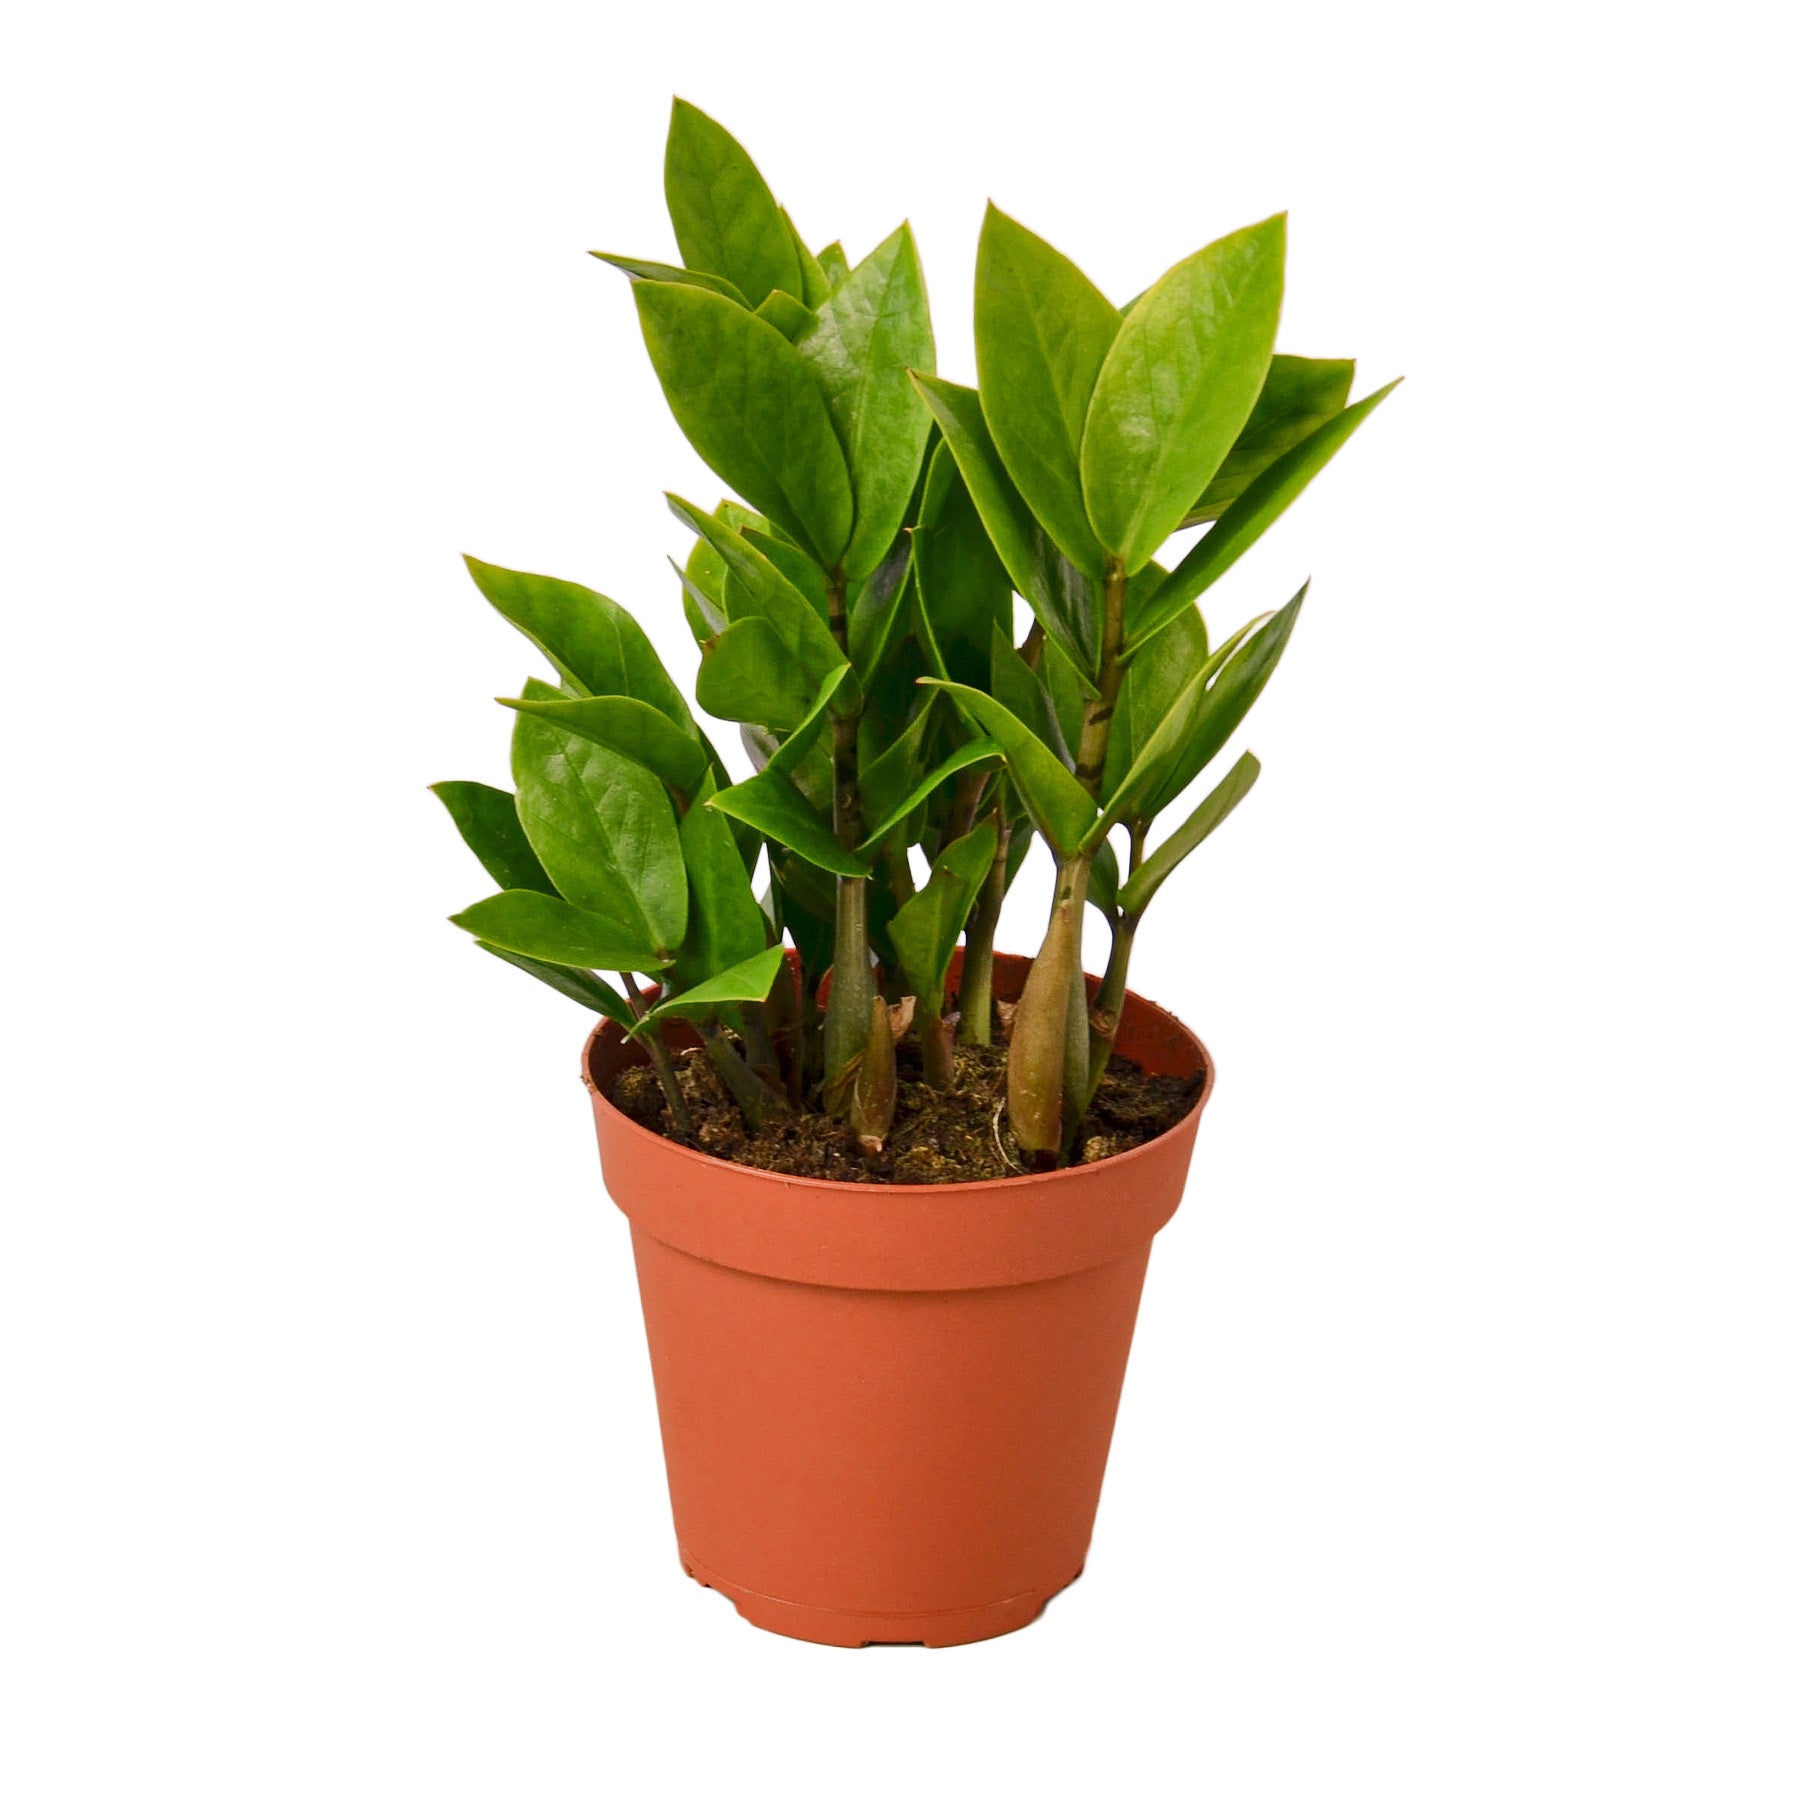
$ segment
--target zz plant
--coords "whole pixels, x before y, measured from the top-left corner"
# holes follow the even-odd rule
[[[1021,1167],[1051,1169],[1071,1156],[1110,1053],[1139,923],[1165,880],[1246,795],[1260,767],[1246,751],[1178,827],[1151,845],[1157,823],[1219,754],[1269,679],[1294,629],[1305,591],[1214,644],[1197,601],[1275,520],[1391,389],[1349,404],[1353,363],[1274,354],[1287,228],[1280,215],[1207,245],[1118,309],[1060,252],[990,205],[981,234],[974,301],[978,388],[939,378],[920,258],[906,224],[853,267],[837,242],[813,253],[735,138],[693,106],[674,104],[664,180],[680,264],[596,252],[629,277],[648,353],[676,421],[733,495],[711,508],[668,496],[695,543],[677,573],[685,616],[700,648],[699,707],[737,726],[756,773],[735,782],[632,615],[589,588],[469,561],[480,592],[547,657],[555,676],[512,697],[514,793],[458,781],[434,789],[500,890],[454,917],[485,949],[614,1020],[646,1044],[677,1132],[692,1129],[663,1027],[686,1020],[754,1131],[784,1108],[820,1108],[846,1119],[868,1152],[879,1152],[895,1113],[895,1035],[916,1033],[928,1083],[952,1084],[956,1042],[989,1042],[995,933],[1003,901],[1035,833],[1057,862],[1051,917],[1010,1026],[1006,1108]],[[1091,1003],[1081,960],[1088,908],[1108,924],[1111,955]],[[1169,569],[1155,559],[1173,533],[1207,527]],[[965,951],[957,1001],[946,990],[958,939]],[[1014,594],[1032,619],[1015,642]]]

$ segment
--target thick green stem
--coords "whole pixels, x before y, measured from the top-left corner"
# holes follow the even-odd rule
[[[678,1083],[671,1057],[659,1024],[641,1037],[662,1090],[675,1128],[682,1135],[692,1135],[692,1119]],[[621,972],[634,1018],[642,1019],[650,1006],[631,972]]]
[[[964,1042],[983,1045],[991,1043],[993,961],[995,936],[1006,891],[1006,869],[1010,845],[1010,828],[1002,805],[989,816],[997,831],[996,856],[967,925],[959,995],[960,1035]]]
[[[771,1036],[764,1003],[747,1003],[742,1007],[743,1039],[748,1063],[754,1073],[771,1086],[779,1090],[786,1090]]]
[[[710,1020],[697,1024],[708,1059],[741,1111],[753,1132],[762,1130],[774,1116],[786,1110],[785,1102],[779,1093],[754,1073],[719,1025]]]
[[[944,1015],[941,996],[919,995],[914,1016],[914,1031],[921,1049],[923,1078],[926,1084],[941,1091],[947,1091],[954,1084],[954,1040],[950,1022]]]
[[[1047,934],[1028,976],[1015,1016],[1007,1069],[1007,1111],[1015,1139],[1030,1167],[1039,1170],[1057,1167],[1065,1136],[1065,1078],[1071,1035],[1069,1026],[1073,985],[1081,976],[1080,945],[1090,859],[1077,853],[1060,864]],[[1079,1107],[1080,1092],[1068,1098]]]
[[[836,891],[832,977],[824,1027],[824,1098],[827,1111],[840,1115],[848,1108],[857,1061],[865,1043],[875,990],[870,963],[867,878],[838,877]],[[840,846],[854,852],[863,837],[857,750],[859,710],[832,716],[833,826]],[[829,625],[840,649],[848,656],[848,620],[842,569],[832,572],[829,589]]]
[[[1090,1093],[1089,1022],[1081,955],[1083,921],[1092,853],[1073,852],[1061,861],[1049,926],[1020,1000],[1008,1060],[1008,1112],[1016,1143],[1033,1168],[1053,1168],[1072,1148]],[[1095,693],[1085,704],[1074,775],[1097,801],[1100,796],[1112,718],[1123,676],[1121,660],[1127,575],[1121,560],[1109,557],[1104,594],[1104,615]]]
[[[1086,1104],[1091,1104],[1111,1056],[1127,987],[1130,960],[1139,918],[1127,914],[1115,926],[1110,956],[1104,976],[1089,1012],[1088,1078]]]

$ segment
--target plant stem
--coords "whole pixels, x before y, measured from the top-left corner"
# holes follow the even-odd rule
[[[658,1024],[641,1038],[663,1091],[675,1129],[683,1135],[692,1136],[692,1120],[679,1086],[672,1060],[662,1035],[662,1027]],[[632,974],[627,971],[621,973],[634,1018],[642,1019],[648,1009],[648,1003]]]
[[[764,1003],[747,1003],[742,1006],[743,1038],[748,1063],[753,1072],[773,1088],[780,1090],[784,1088],[779,1061],[776,1056],[768,1025]]]
[[[966,928],[959,999],[961,1039],[967,1043],[987,1045],[991,1042],[992,986],[995,935],[1006,890],[1006,870],[1010,844],[1010,828],[1003,803],[996,806],[989,820],[996,826],[997,844],[995,859]]]
[[[875,991],[870,962],[867,878],[839,876],[836,887],[832,979],[824,1028],[824,1098],[827,1111],[841,1115],[849,1105],[855,1068],[866,1039]],[[862,837],[857,741],[859,709],[832,716],[833,826],[839,845],[854,852]],[[849,656],[845,577],[840,568],[829,576],[828,623],[841,651]]]
[[[1083,920],[1092,854],[1075,851],[1061,860],[1049,925],[1021,997],[1008,1059],[1008,1112],[1016,1143],[1033,1168],[1053,1168],[1071,1150],[1089,1099],[1090,1030],[1081,955]],[[1109,557],[1105,580],[1103,624],[1096,693],[1085,702],[1074,774],[1090,795],[1099,800],[1112,719],[1123,675],[1121,660],[1127,575],[1121,560]]]
[[[1077,853],[1060,864],[1047,934],[1028,975],[1014,1019],[1007,1068],[1008,1115],[1016,1142],[1031,1169],[1056,1168],[1065,1139],[1065,1076],[1071,1038],[1069,1026],[1073,983],[1081,977],[1080,943],[1090,859]],[[1080,1092],[1066,1098],[1079,1105]]]
[[[1139,917],[1125,914],[1116,925],[1106,971],[1089,1012],[1088,1077],[1086,1104],[1091,1105],[1112,1053],[1126,990],[1130,960]]]
[[[752,1070],[716,1022],[706,1021],[696,1024],[708,1058],[753,1132],[762,1130],[775,1115],[786,1110],[785,1103],[777,1092],[769,1087]]]

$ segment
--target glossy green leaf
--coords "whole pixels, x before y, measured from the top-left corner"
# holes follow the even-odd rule
[[[1305,358],[1274,354],[1265,382],[1249,418],[1208,487],[1181,522],[1190,525],[1215,520],[1264,469],[1345,408],[1354,376],[1354,360]]]
[[[464,557],[475,583],[494,608],[545,654],[565,681],[587,695],[616,694],[644,701],[691,735],[699,736],[688,707],[640,626],[623,607],[593,590],[554,578],[512,571]]]
[[[757,831],[831,873],[854,878],[870,874],[868,863],[844,849],[819,811],[802,795],[786,772],[766,770],[715,795],[707,804],[754,827]]]
[[[738,535],[777,569],[788,582],[808,603],[829,630],[829,588],[826,575],[812,558],[793,544],[755,527],[741,527]]]
[[[1071,751],[1071,760],[1080,740],[1085,701],[1084,685],[1078,672],[1055,639],[1045,638],[1041,660],[1043,683],[1051,704],[1051,715],[1063,741]]]
[[[1209,676],[1205,700],[1195,712],[1191,728],[1170,768],[1150,796],[1135,807],[1137,816],[1152,818],[1168,808],[1229,740],[1271,677],[1293,632],[1307,591],[1304,585],[1291,601],[1241,642],[1230,640],[1208,660],[1224,659],[1216,674]]]
[[[599,744],[645,767],[671,786],[685,792],[693,789],[705,774],[709,762],[704,744],[672,724],[664,714],[641,702],[617,694],[570,700],[499,699],[501,705],[542,719],[564,731]],[[532,885],[528,883],[502,883],[506,885]]]
[[[946,689],[980,730],[1000,742],[1013,780],[1037,827],[1060,859],[1074,852],[1099,811],[1088,793],[1034,731],[991,696],[971,688],[929,677],[925,684]]]
[[[806,305],[781,290],[777,289],[772,291],[754,311],[754,315],[771,325],[792,344],[815,324],[815,315]]]
[[[548,964],[654,973],[667,966],[669,960],[635,937],[615,919],[586,911],[557,896],[531,891],[509,891],[484,899],[451,919],[486,945]]]
[[[1337,414],[1261,473],[1179,563],[1127,631],[1127,655],[1136,655],[1186,603],[1210,587],[1275,521],[1398,383],[1392,383]]]
[[[737,619],[705,647],[695,686],[696,698],[705,711],[717,718],[755,722],[780,732],[793,729],[806,715],[813,700],[806,674],[776,630],[764,617],[750,616]]]
[[[720,294],[741,306],[749,307],[744,296],[730,280],[703,270],[684,268],[661,262],[595,251],[591,255],[624,273],[632,279],[675,283],[701,287]]]
[[[1032,669],[996,625],[991,639],[988,688],[996,699],[1035,733],[1066,767],[1072,770],[1074,763],[1073,749],[1051,707],[1050,698],[1041,675]]]
[[[876,674],[883,662],[900,621],[908,612],[908,577],[911,571],[914,544],[911,534],[901,533],[886,558],[856,587],[849,600],[848,638],[852,663],[865,683]]]
[[[854,506],[848,472],[821,390],[808,363],[775,327],[716,294],[688,286],[639,282],[633,291],[647,346],[670,408],[696,451],[722,479],[827,567],[837,564],[850,539]]]
[[[1096,668],[1099,633],[1098,586],[1063,558],[1028,508],[998,454],[976,390],[915,373],[914,379],[943,434],[993,546],[1016,588],[1050,635],[1060,641],[1074,664],[1091,678]]]
[[[911,534],[920,606],[943,665],[937,672],[970,685],[984,685],[990,640],[996,630],[1011,639],[1013,584],[993,547],[951,451],[941,442],[933,453],[932,470],[918,528]]]
[[[464,841],[499,887],[553,893],[555,887],[523,832],[512,793],[477,782],[444,781],[433,785],[430,791],[444,804]]]
[[[1160,886],[1177,865],[1224,820],[1255,783],[1261,766],[1252,753],[1245,752],[1224,778],[1181,827],[1151,854],[1132,876],[1118,895],[1121,911],[1133,918],[1141,915]]]
[[[1215,242],[1169,270],[1130,312],[1106,356],[1089,408],[1081,451],[1082,482],[1090,520],[1101,543],[1134,571],[1150,559],[1210,482],[1248,419],[1268,371],[1282,295],[1286,216],[1280,215]]]
[[[747,960],[653,1005],[634,1029],[637,1035],[670,1018],[705,1016],[727,1006],[758,1002],[767,998],[786,955],[779,945],[762,950]]]
[[[1111,924],[1117,916],[1120,874],[1116,853],[1110,840],[1102,838],[1097,847],[1090,868],[1087,895],[1088,903],[1096,908]]]
[[[478,939],[477,946],[496,958],[522,970],[556,991],[630,1030],[635,1020],[628,1002],[609,984],[585,968],[562,966],[537,960]]]
[[[834,285],[820,261],[811,252],[784,206],[780,211],[789,232],[801,273],[802,289],[799,296],[809,310],[815,311],[831,293]]]
[[[858,763],[860,797],[865,818],[880,819],[893,814],[904,796],[915,788],[926,765],[927,744],[939,708],[934,694],[919,695],[916,685],[909,696],[917,708],[901,729],[890,732],[869,732],[866,720]]]
[[[804,293],[802,273],[789,225],[762,176],[737,140],[718,123],[683,100],[674,101],[665,155],[665,196],[678,245],[686,266],[724,277],[739,289],[749,307],[759,306],[771,289],[780,288],[799,299]]]
[[[995,738],[976,738],[961,746],[925,775],[879,819],[859,848],[859,855],[871,855],[880,842],[945,782],[966,769],[999,759],[1003,753],[1001,745]]]
[[[1120,327],[1121,315],[1071,261],[989,203],[981,235],[975,285],[975,337],[982,409],[1000,455],[1024,500],[1066,557],[1095,579],[1105,576],[1105,554],[1090,525],[1083,497],[1080,460],[1084,423],[1100,370]]]
[[[689,928],[675,964],[679,985],[686,988],[740,964],[762,950],[767,942],[766,923],[726,815],[706,804],[716,791],[709,776],[680,822],[680,841],[689,884]]]
[[[917,478],[931,420],[909,381],[908,369],[935,370],[935,349],[922,272],[910,228],[904,224],[854,269],[848,280],[819,307],[815,322],[794,341],[817,377],[847,462],[855,499],[855,523],[844,565],[849,578],[858,580],[882,562],[903,522]]]
[[[513,764],[519,817],[528,840],[562,896],[578,908],[619,919],[633,940],[672,956],[686,929],[687,894],[674,811],[662,783],[643,766],[596,743],[570,734],[522,713],[513,728]],[[527,699],[553,698],[541,683],[528,685]],[[505,944],[533,955],[528,946]]]
[[[730,618],[761,616],[775,629],[809,679],[817,683],[845,660],[829,629],[813,605],[746,536],[719,517],[705,513],[677,496],[667,495],[669,508],[717,554],[726,569],[725,597]]]
[[[854,695],[855,681],[849,665],[840,665],[814,695],[803,718],[769,754],[758,759],[759,770],[773,770],[788,776],[807,794],[806,768],[816,759],[815,750],[822,750],[829,757],[824,735],[841,687],[849,697]],[[829,767],[827,762],[823,791],[828,804],[830,791]]]
[[[984,823],[946,847],[935,861],[927,885],[898,909],[889,925],[889,934],[900,959],[901,967],[914,992],[941,997],[955,947],[997,851],[997,832],[992,824]]]
[[[820,250],[818,260],[830,287],[834,291],[849,279],[850,271],[849,263],[841,243],[835,241]]]
[[[1189,601],[1160,636],[1152,652],[1131,662],[1126,668],[1115,705],[1102,784],[1103,799],[1110,800],[1119,783],[1158,724],[1167,716],[1179,695],[1206,662],[1210,653],[1206,627],[1198,607]]]

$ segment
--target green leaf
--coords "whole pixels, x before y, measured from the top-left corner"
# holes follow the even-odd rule
[[[543,700],[500,698],[501,705],[540,718],[564,731],[599,744],[647,768],[672,787],[687,793],[700,782],[709,764],[704,743],[677,728],[661,712],[641,702],[617,694],[570,700]],[[533,885],[529,883],[501,883],[505,885]]]
[[[1117,917],[1120,873],[1116,853],[1110,841],[1103,838],[1098,845],[1090,867],[1087,899],[1111,924]]]
[[[754,527],[739,527],[740,537],[772,564],[829,628],[829,589],[826,575],[808,555],[793,544]]]
[[[1081,453],[1082,483],[1090,519],[1100,542],[1136,571],[1182,521],[1197,494],[1204,491],[1250,416],[1269,366],[1282,295],[1286,215],[1279,215],[1213,243],[1168,271],[1130,312],[1109,350],[1089,407]]]
[[[766,770],[713,796],[707,804],[754,827],[759,832],[828,872],[854,878],[870,874],[867,862],[843,849],[823,816],[805,799],[785,772]]]
[[[1208,632],[1197,605],[1187,602],[1160,637],[1154,654],[1131,661],[1124,672],[1109,734],[1102,797],[1109,800],[1145,742],[1175,704],[1179,695],[1209,658]]]
[[[823,395],[808,363],[775,327],[716,294],[682,285],[637,283],[634,294],[646,343],[669,405],[690,443],[716,474],[827,567],[836,565],[850,540],[854,506],[848,473]]]
[[[765,920],[726,816],[706,804],[715,791],[709,778],[680,822],[680,841],[689,884],[689,927],[675,965],[677,978],[684,989],[742,963],[763,949],[768,939]]]
[[[568,998],[622,1025],[629,1031],[634,1023],[634,1017],[626,1000],[606,982],[587,969],[546,963],[478,939],[477,946],[496,958],[524,971]]]
[[[687,895],[674,812],[662,783],[644,767],[602,746],[522,713],[516,720],[513,738],[513,770],[518,789],[517,810],[527,838],[561,894],[577,907],[618,920],[635,942],[649,944],[661,954],[672,955],[686,932]],[[528,685],[527,699],[551,699],[541,683]],[[506,945],[532,955],[529,946]]]
[[[1031,668],[997,625],[991,636],[989,690],[997,700],[1033,731],[1067,768],[1073,769],[1074,757],[1059,718],[1052,711],[1049,694],[1041,676]]]
[[[833,292],[848,280],[850,272],[849,264],[841,243],[835,241],[820,250],[818,261]]]
[[[793,729],[807,715],[812,699],[807,677],[774,627],[764,617],[750,616],[737,619],[705,648],[695,687],[697,702],[713,717],[759,723],[779,732]]]
[[[973,688],[926,677],[924,685],[944,688],[978,727],[1001,744],[1011,776],[1037,827],[1060,859],[1074,852],[1099,811],[1088,793],[1032,729],[992,697]]]
[[[1219,649],[1209,661],[1223,661],[1216,674],[1210,675],[1204,699],[1194,714],[1191,727],[1169,769],[1152,794],[1136,806],[1137,815],[1148,819],[1167,809],[1225,745],[1268,682],[1290,638],[1307,591],[1304,585],[1290,602],[1239,644],[1235,638]]]
[[[772,288],[781,288],[798,299],[804,296],[803,278],[790,227],[762,176],[737,140],[720,125],[686,101],[674,101],[665,155],[665,197],[685,265],[727,278],[740,290],[750,308],[760,305]]]
[[[555,887],[523,832],[511,793],[476,782],[445,781],[433,785],[431,790],[445,806],[464,841],[500,888],[555,893]]]
[[[1398,383],[1392,383],[1339,413],[1259,474],[1169,575],[1127,630],[1126,654],[1133,657],[1188,602],[1210,587],[1274,522]]]
[[[959,748],[919,780],[904,797],[889,809],[858,848],[860,855],[872,855],[880,842],[947,780],[966,769],[1002,757],[1002,745],[994,738],[977,738]]]
[[[882,818],[892,814],[903,796],[915,787],[924,769],[925,746],[938,710],[936,695],[920,695],[914,685],[908,697],[917,707],[901,729],[883,733],[864,720],[859,745],[859,792],[865,817]],[[882,745],[878,752],[870,754],[876,742]]]
[[[819,306],[816,321],[794,341],[819,381],[849,469],[855,500],[855,523],[844,565],[849,578],[858,580],[882,562],[904,520],[917,478],[931,420],[912,388],[907,371],[935,369],[935,348],[921,267],[910,228],[904,224],[856,267],[847,281]]]
[[[591,255],[624,273],[633,280],[644,280],[682,284],[700,287],[720,294],[737,304],[748,308],[748,302],[734,284],[722,277],[702,270],[684,268],[648,259],[641,259],[594,251]]]
[[[773,326],[784,338],[793,343],[814,324],[815,315],[807,306],[780,289],[772,291],[754,311],[754,315]]]
[[[831,716],[841,687],[845,687],[847,699],[854,695],[856,684],[850,665],[842,664],[828,676],[812,699],[804,716],[760,766],[786,774],[797,781],[813,747],[820,739]]]
[[[758,1002],[767,998],[785,958],[785,950],[775,945],[714,976],[667,998],[651,1008],[634,1029],[637,1035],[669,1018],[702,1016],[727,1006]]]
[[[645,633],[628,611],[605,596],[575,583],[509,570],[464,557],[475,583],[494,608],[545,654],[563,679],[585,695],[617,694],[644,701],[695,738],[700,734],[677,687],[668,675]]]
[[[1013,584],[992,545],[950,449],[941,442],[935,450],[919,525],[911,534],[920,608],[944,666],[936,672],[976,687],[985,684],[990,639],[997,629],[1010,640]]]
[[[1025,503],[996,450],[977,391],[914,372],[914,380],[938,424],[961,473],[990,540],[1013,583],[1047,631],[1059,641],[1076,667],[1092,680],[1097,664],[1099,631],[1098,588],[1059,553]]]
[[[808,310],[815,311],[831,293],[834,285],[819,260],[813,256],[784,206],[780,211],[789,233],[801,271],[802,287],[800,296]]]
[[[725,597],[730,618],[759,616],[770,622],[810,680],[821,681],[845,660],[829,629],[812,604],[746,536],[719,517],[704,513],[678,496],[667,495],[672,512],[700,536],[719,557],[727,570]]]
[[[873,677],[881,665],[891,642],[896,624],[907,609],[906,580],[912,566],[914,543],[912,533],[901,533],[886,558],[856,587],[849,601],[848,636],[852,663],[865,683]]]
[[[1252,414],[1207,488],[1182,521],[1184,527],[1216,519],[1264,469],[1345,408],[1354,375],[1355,361],[1346,359],[1314,359],[1275,354]]]
[[[654,973],[667,966],[668,959],[631,935],[617,920],[586,911],[557,896],[530,891],[508,891],[482,900],[450,920],[485,944],[548,964],[591,969],[598,968]]]
[[[1132,876],[1118,896],[1120,907],[1128,917],[1139,918],[1160,886],[1177,865],[1224,820],[1255,783],[1261,766],[1253,754],[1245,751],[1218,787],[1213,790],[1183,825],[1152,853]]]
[[[897,909],[888,929],[905,975],[915,993],[941,998],[955,946],[996,855],[997,833],[992,823],[984,823],[946,847],[937,858],[926,886]]]
[[[1103,362],[1120,328],[1121,316],[1072,261],[989,203],[981,235],[976,272],[975,333],[982,409],[1003,462],[1029,507],[1065,556],[1092,578],[1104,578],[1106,556],[1090,525],[1082,492],[1080,451],[1087,412]]]

